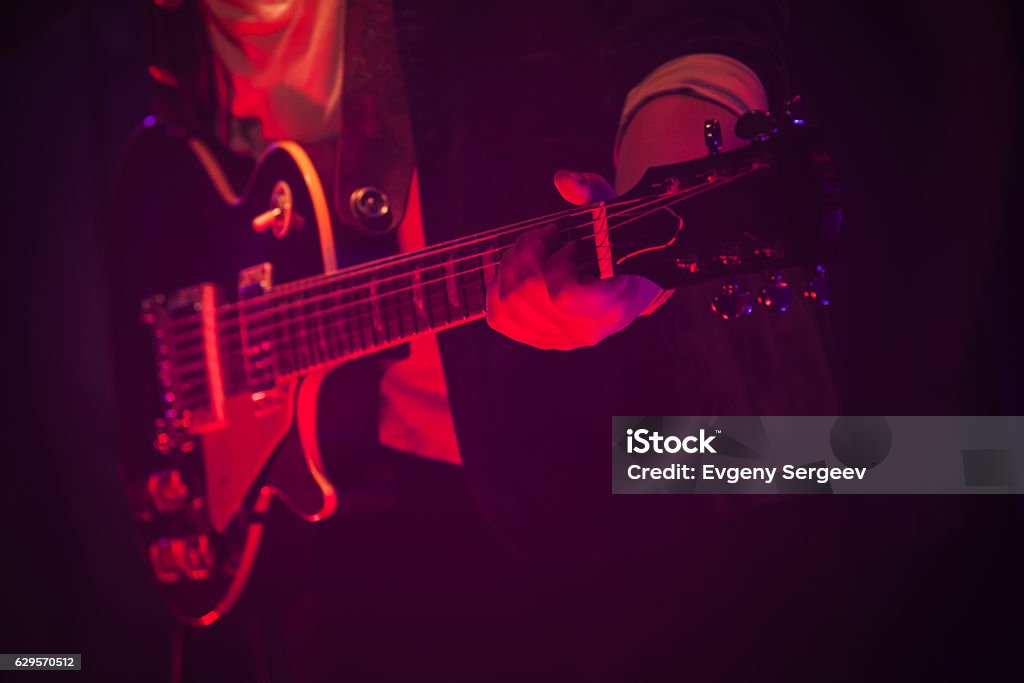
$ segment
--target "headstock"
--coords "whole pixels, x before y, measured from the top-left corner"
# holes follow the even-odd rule
[[[791,305],[794,295],[778,273],[784,268],[797,265],[808,266],[807,297],[826,304],[829,298],[823,265],[835,261],[841,217],[838,181],[822,146],[820,129],[789,117],[781,128],[766,112],[751,112],[740,119],[736,132],[751,140],[750,146],[722,152],[717,121],[706,122],[703,135],[710,154],[704,159],[650,169],[634,189],[606,207],[609,246],[614,273],[640,273],[667,289],[702,280],[721,278],[726,284],[711,307],[724,318],[744,317],[756,302],[769,310],[783,311]],[[762,287],[748,289],[737,277],[763,271]]]

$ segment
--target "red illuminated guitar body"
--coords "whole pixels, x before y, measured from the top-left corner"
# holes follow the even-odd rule
[[[332,515],[341,506],[330,464],[321,457],[316,407],[325,382],[341,370],[376,363],[352,360],[398,346],[414,337],[483,318],[487,285],[496,273],[501,254],[526,229],[554,222],[565,239],[582,240],[585,265],[604,278],[618,273],[643,274],[667,289],[717,277],[727,285],[712,306],[724,318],[744,316],[757,301],[769,309],[785,310],[796,290],[827,304],[827,285],[819,265],[831,259],[838,231],[837,188],[814,128],[794,125],[751,146],[698,161],[651,169],[628,195],[600,206],[569,208],[559,214],[496,229],[406,255],[339,269],[335,252],[340,230],[310,157],[294,142],[273,145],[251,169],[195,140],[152,125],[139,133],[122,172],[114,232],[114,323],[121,430],[120,450],[145,556],[162,594],[178,618],[194,626],[213,623],[236,603],[252,572],[266,526],[280,508],[312,523]],[[757,296],[732,277],[764,271],[765,289]],[[783,282],[774,272],[796,265],[807,267],[804,281]]]

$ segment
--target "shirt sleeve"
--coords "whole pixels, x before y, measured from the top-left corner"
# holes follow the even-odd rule
[[[767,92],[758,75],[750,68],[738,60],[721,54],[702,53],[683,56],[669,61],[654,69],[626,95],[619,121],[614,150],[616,160],[623,135],[632,119],[645,104],[658,97],[675,94],[686,94],[718,104],[738,116],[753,109],[768,110],[769,105]],[[640,315],[650,315],[668,300],[674,290],[665,290]]]
[[[686,94],[712,102],[739,116],[753,109],[768,110],[770,107],[766,90],[759,77],[752,69],[736,59],[720,54],[703,53],[683,56],[669,61],[656,68],[627,94],[620,117],[615,144],[616,156],[623,135],[633,117],[645,104],[658,97],[674,94]]]

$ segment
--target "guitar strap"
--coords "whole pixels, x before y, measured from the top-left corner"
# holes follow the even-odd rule
[[[345,224],[364,234],[377,235],[387,234],[397,228],[406,209],[415,161],[415,152],[402,70],[400,65],[393,0],[346,0],[345,59],[341,98],[342,119],[336,159],[334,186],[334,203],[337,214]]]
[[[333,189],[333,203],[338,217],[347,228],[353,242],[365,242],[364,236],[388,235],[399,225],[406,209],[416,157],[398,48],[395,14],[392,0],[346,0],[341,128],[336,149],[311,152],[328,166],[317,166]],[[157,113],[192,130],[216,132],[221,139],[226,139],[225,122],[217,120],[217,78],[197,0],[151,0],[149,13],[150,74],[156,86]],[[375,254],[386,246],[377,245],[370,249]]]

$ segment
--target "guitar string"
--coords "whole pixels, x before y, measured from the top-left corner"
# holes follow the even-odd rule
[[[591,213],[597,205],[584,207],[570,207],[561,211],[497,227],[480,233],[476,233],[430,246],[422,250],[389,256],[326,273],[322,273],[277,285],[265,295],[258,297],[260,302],[296,294],[302,290],[323,286],[337,280],[361,275],[388,265],[394,265],[471,245],[488,239],[497,238],[527,230],[539,225]],[[240,307],[253,303],[256,299],[252,299],[223,304],[217,308],[218,314],[223,315],[236,311]],[[653,200],[648,196],[621,201],[614,206],[619,206]],[[191,323],[200,315],[182,317],[172,322],[172,326]]]
[[[433,255],[440,252],[470,245],[488,239],[507,235],[558,219],[569,218],[590,213],[601,204],[582,207],[572,207],[543,216],[524,220],[434,245],[420,251],[389,256],[328,273],[322,273],[276,286],[268,293],[257,298],[261,301],[292,295],[303,289],[319,287],[338,279],[360,275],[379,268],[383,265],[391,265]],[[704,189],[706,185],[692,185],[672,193],[611,201],[604,204],[606,208],[618,208],[633,203],[655,201],[685,193],[693,189]],[[251,299],[220,305],[217,310],[221,316],[257,301]],[[172,322],[171,326],[192,322],[200,316],[186,316]],[[735,175],[716,176],[717,181],[726,181]]]
[[[496,253],[513,246],[509,244],[456,258],[440,263],[357,284],[345,289],[334,289],[315,296],[281,303],[276,306],[255,311],[245,316],[247,321],[256,320],[287,309],[304,307],[320,300],[343,295],[350,292],[372,288],[383,283],[416,275],[434,269],[441,269],[447,266]],[[695,196],[713,188],[711,185],[692,188],[674,194],[648,198],[647,204],[620,211],[607,217],[608,221],[644,209],[662,202],[667,205]],[[462,270],[441,276],[438,280],[422,281],[411,286],[380,293],[381,297],[440,281],[444,281],[472,271]],[[572,231],[582,229],[594,224],[593,220],[587,219],[580,224],[559,228],[560,233],[578,241],[579,237],[571,236]],[[197,322],[200,316],[192,315],[177,320],[167,326],[173,329],[187,322]],[[244,301],[253,306],[264,303],[273,298],[269,295]],[[592,230],[586,229],[583,239],[593,238]],[[232,318],[223,317],[220,325],[226,327]],[[721,180],[716,186],[727,182],[739,176]],[[587,208],[586,213],[591,213],[600,207]],[[361,299],[360,301],[372,301],[378,296]],[[656,206],[654,210],[659,210],[663,207]],[[178,339],[187,339],[191,337],[185,336]],[[191,336],[201,336],[201,332]],[[289,292],[290,296],[297,292]],[[610,229],[620,226],[614,225]]]
[[[327,328],[335,328],[340,324],[348,325],[357,323],[358,341],[364,351],[370,348],[377,350],[402,342],[389,339],[382,344],[375,341],[378,318],[393,314],[401,310],[402,303],[398,301],[369,312],[361,311],[341,319],[330,320],[329,316],[351,308],[367,305],[374,301],[384,299],[388,296],[429,284],[452,280],[447,276],[356,301],[344,302],[331,308],[316,310],[301,316],[294,316],[285,321],[276,321],[254,328],[250,336],[284,331],[285,334],[276,334],[277,342],[292,341],[301,338],[320,336],[320,342],[329,348],[332,342],[325,339],[322,330],[326,326],[322,324],[311,330],[307,330],[305,325],[299,326],[298,323],[313,318],[325,318]],[[240,332],[227,337],[222,336],[218,343],[229,352],[242,351],[241,344],[235,344],[241,340],[240,327],[237,320],[233,327]],[[631,217],[608,229],[614,229],[635,221],[665,208],[665,205],[650,209],[642,214]],[[194,368],[204,367],[204,362],[200,362],[174,367],[178,373],[184,373]],[[408,335],[401,333],[401,321],[398,321],[399,340],[415,337],[423,333],[418,330]],[[475,267],[461,271],[456,274],[469,274],[494,267],[494,265]],[[366,328],[362,323],[368,320],[375,322],[373,330]],[[418,327],[417,321],[420,317],[413,312],[409,319]],[[352,341],[356,341],[356,335],[351,334],[353,330],[344,330]],[[363,336],[372,339],[370,346],[363,344]],[[424,308],[424,315],[433,320],[433,315]],[[301,355],[313,357],[317,354],[307,352]],[[462,322],[458,319],[440,326]],[[701,188],[701,192],[711,189],[710,187]],[[338,342],[333,342],[336,347],[344,344]],[[178,347],[179,353],[184,354],[184,350]],[[594,238],[591,234],[582,239]],[[341,357],[353,355],[346,352]],[[367,288],[366,284],[355,289]],[[684,197],[673,197],[677,201]],[[292,356],[300,355],[293,351]],[[698,192],[685,197],[695,196]],[[435,327],[431,321],[430,327]],[[355,344],[348,344],[354,348]]]
[[[367,305],[373,301],[426,284],[446,281],[452,278],[445,277],[408,287],[394,290],[375,297],[364,298],[357,301],[344,302],[331,308],[315,310],[305,315],[292,317],[285,321],[274,321],[254,329],[266,334],[272,331],[285,330],[288,334],[284,337],[277,335],[281,339],[293,340],[298,336],[304,337],[314,333],[310,333],[303,327],[298,327],[298,334],[291,334],[299,321],[328,314],[336,314],[341,311]],[[240,333],[221,338],[220,342],[222,346],[228,345],[227,350],[233,352],[241,349],[240,344],[235,344],[241,339],[240,326],[237,321],[232,327]],[[368,313],[360,311],[356,315],[345,318],[345,322],[361,322],[375,318],[374,310]],[[632,217],[615,226],[609,226],[613,229],[642,218],[665,207],[656,207],[640,215]],[[400,310],[401,302],[395,302],[393,306],[377,309],[376,317]],[[476,272],[492,266],[481,266],[462,271],[458,274],[468,274]],[[192,367],[201,367],[202,361],[190,365],[180,366],[183,372]],[[363,326],[356,329],[362,338]],[[179,347],[179,354],[183,355],[187,352]],[[187,351],[196,351],[197,346]],[[585,238],[593,238],[592,234]],[[416,336],[418,332],[408,336]],[[328,323],[334,325],[337,321]],[[378,345],[374,342],[370,345]],[[253,335],[259,333],[254,331]]]
[[[479,233],[475,233],[436,244],[419,251],[390,255],[375,260],[353,265],[330,273],[320,273],[286,283],[268,293],[267,297],[272,297],[275,292],[285,295],[293,293],[299,286],[310,282],[312,287],[323,286],[323,282],[376,270],[385,265],[391,265],[474,244],[495,237],[500,237],[531,228],[551,221],[574,217],[591,213],[598,205],[572,206],[560,211],[496,227]],[[649,201],[665,195],[657,195],[611,201],[608,205],[621,206]]]
[[[366,321],[376,322],[375,318],[394,316],[404,305],[399,301],[388,302],[386,297],[419,287],[439,283],[447,283],[453,278],[447,275],[411,286],[354,301],[341,302],[330,308],[314,310],[306,314],[292,317],[285,321],[272,321],[252,329],[246,328],[246,333],[252,336],[275,333],[278,342],[294,341],[299,338],[319,335],[322,343],[344,346],[344,341],[325,342],[323,335],[315,330],[309,331],[298,323],[314,318],[324,318],[328,327],[337,328],[340,324],[346,327],[341,331],[360,346],[356,354],[369,348],[379,350],[400,342],[387,341],[382,344],[376,341],[376,324],[372,331],[365,325]],[[221,334],[218,344],[224,351],[241,354],[244,350],[240,342],[242,333],[240,320],[236,319],[222,327],[228,334]],[[193,370],[205,369],[205,361],[200,360],[190,363],[173,365],[174,374],[179,377]],[[375,311],[362,310],[342,318],[337,318],[338,312],[368,305],[377,300],[384,300],[384,305]],[[436,326],[433,322],[432,308],[423,312],[429,319],[429,329],[457,324],[473,317],[451,320]],[[176,346],[178,356],[193,354],[202,350],[202,343],[197,343],[188,347]],[[497,266],[493,265],[479,266],[459,271],[457,275],[472,274]],[[406,339],[424,333],[418,330],[408,335],[400,333],[399,339]],[[411,308],[410,319],[415,326],[419,316]],[[628,219],[623,224],[645,217],[646,213]],[[451,309],[446,297],[443,305],[447,314]],[[304,352],[292,350],[291,357],[296,358]],[[581,239],[593,239],[591,231]],[[664,207],[656,207],[647,212],[659,211]],[[366,289],[368,284],[349,290]],[[350,352],[343,352],[344,357],[356,355]],[[364,337],[371,340],[368,345],[364,343]],[[201,333],[189,337],[202,338]],[[401,331],[402,324],[400,319],[397,323]],[[356,344],[350,343],[349,347],[356,348]],[[510,248],[506,246],[494,251]],[[288,334],[280,334],[283,329]],[[322,323],[317,329],[325,327]],[[682,197],[673,197],[678,201]],[[282,310],[288,307],[277,307]]]
[[[402,278],[410,278],[419,273],[434,269],[443,268],[445,264],[440,264],[365,283],[358,284],[346,289],[328,291],[316,297],[287,302],[246,316],[247,323],[290,309],[301,309],[321,300],[339,297],[349,293],[361,290],[370,290],[375,284]],[[357,301],[345,302],[346,306],[359,305],[372,302],[389,296],[429,285],[452,280],[458,276],[473,273],[479,270],[496,267],[497,262],[445,274],[438,278],[423,281],[368,297],[361,298]],[[674,203],[700,194],[713,188],[706,186],[698,189],[650,201],[651,206],[661,201],[662,204],[614,225],[609,225],[609,230],[615,229],[646,216]],[[252,330],[265,330],[275,324],[286,325],[309,316],[334,311],[336,307],[312,311],[308,316],[295,316],[286,321],[277,321],[260,326],[253,326]],[[451,260],[452,263],[475,259],[511,248],[511,244]],[[589,220],[580,225],[570,226],[562,230],[563,234],[568,234],[585,226],[592,226],[594,221]],[[588,229],[583,237],[569,237],[573,240],[593,239],[593,231]],[[179,336],[177,341],[202,337],[201,330],[189,336]],[[607,218],[610,221],[621,216],[614,215]],[[220,326],[227,329],[229,322]],[[630,212],[621,212],[625,216]],[[251,300],[255,303],[259,300]]]
[[[318,280],[328,280],[336,277],[357,274],[376,269],[383,265],[388,265],[464,246],[509,232],[513,232],[547,222],[573,217],[591,212],[595,206],[574,206],[544,215],[530,218],[434,244],[417,251],[389,255],[370,261],[352,265],[329,273],[320,273],[285,283],[274,289],[287,289]],[[650,200],[650,195],[621,201],[622,205]],[[318,282],[313,286],[320,286]]]
[[[379,284],[405,278],[412,278],[416,275],[435,269],[443,269],[450,265],[453,271],[433,280],[422,281],[403,288],[399,288],[373,296],[361,298],[358,303],[371,301],[414,288],[451,280],[460,275],[476,271],[469,269],[454,271],[455,264],[501,252],[514,245],[507,244],[418,269],[407,271],[385,278],[378,278],[342,289],[334,288],[319,295],[280,303],[275,306],[252,312],[245,316],[247,322],[271,316],[282,311],[306,307],[322,300],[339,297],[352,292],[371,289]],[[634,211],[667,199],[674,202],[692,195],[673,195],[669,198],[661,197],[649,201],[646,206],[632,207],[608,218],[627,216]],[[580,224],[559,229],[561,234],[568,235],[574,230],[585,229],[583,239],[593,238],[593,231],[585,226],[593,226],[594,220],[587,220]],[[234,316],[224,316],[218,323],[218,329],[230,329],[232,324],[236,324],[242,312],[236,312]],[[175,336],[178,342],[203,338],[203,333],[200,328],[195,331]],[[186,318],[192,323],[198,322],[200,315],[191,315]],[[263,303],[266,296],[247,301],[253,304]],[[182,326],[183,318],[168,326],[172,329]],[[498,266],[496,262],[480,267],[485,268]],[[577,237],[569,237],[574,240],[581,239]]]

